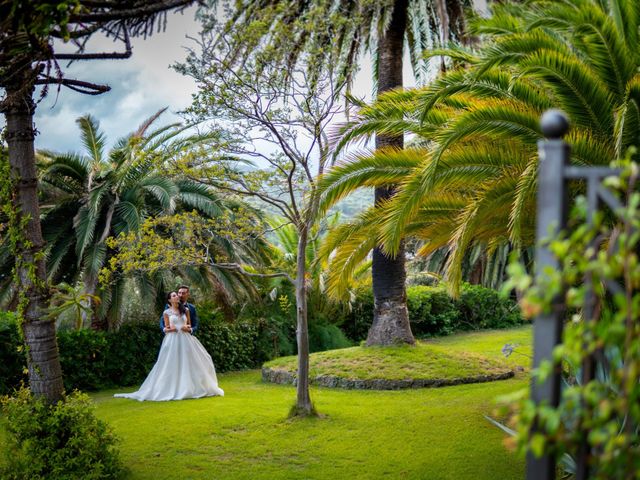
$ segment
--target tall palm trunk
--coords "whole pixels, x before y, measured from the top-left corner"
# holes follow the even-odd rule
[[[303,228],[299,230],[298,246],[297,251],[297,262],[295,286],[296,302],[297,329],[296,334],[297,339],[298,355],[297,391],[296,412],[299,415],[308,415],[312,413],[313,409],[310,396],[309,387],[309,352],[307,294],[306,271],[306,253],[308,240],[309,226],[309,222],[305,222]]]
[[[64,390],[54,322],[43,318],[43,309],[47,307],[49,294],[46,285],[46,272],[44,259],[41,254],[44,244],[41,231],[39,206],[37,195],[37,181],[35,161],[33,117],[35,105],[32,99],[34,71],[28,68],[10,78],[10,84],[5,84],[6,98],[0,105],[0,110],[6,117],[6,135],[12,179],[15,183],[13,194],[13,202],[18,211],[18,219],[27,219],[18,242],[16,251],[19,282],[18,287],[24,296],[23,307],[22,329],[26,346],[30,386],[33,393],[53,404],[61,398]]]
[[[400,343],[415,343],[410,327],[407,308],[405,282],[406,276],[404,246],[404,241],[400,246],[398,253],[394,258],[387,257],[378,246],[373,250],[372,271],[374,302],[374,314],[373,323],[369,331],[366,345],[388,345]],[[403,85],[403,45],[407,19],[408,0],[396,0],[394,7],[391,22],[386,32],[380,39],[378,47],[378,95]],[[376,149],[386,147],[403,148],[403,136],[376,136]],[[393,195],[395,191],[394,185],[375,189],[375,202],[376,206]]]
[[[107,331],[109,328],[109,320],[106,314],[101,315],[98,309],[98,303],[94,297],[98,289],[98,281],[97,272],[91,271],[87,271],[84,281],[85,285],[85,293],[89,294],[88,305],[91,316],[91,329],[98,331]],[[115,194],[115,198],[110,204],[107,213],[104,227],[100,238],[97,244],[103,244],[111,233],[113,216],[116,207],[120,202],[119,196]],[[91,192],[91,187],[92,179],[90,178],[88,184],[87,190]]]
[[[86,305],[91,313],[89,314],[84,310],[82,315],[83,319],[83,325],[87,324],[87,317],[90,317],[90,323],[91,329],[99,331],[104,331],[108,330],[108,324],[106,318],[99,316],[98,307],[97,303],[93,297],[96,293],[98,285],[98,279],[92,274],[87,274],[84,279],[84,293],[91,296],[86,301]]]

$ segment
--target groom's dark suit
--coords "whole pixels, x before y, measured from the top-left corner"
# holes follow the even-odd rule
[[[196,308],[193,304],[187,302],[185,306],[189,309],[190,315],[192,334],[196,333],[198,326],[198,320]],[[163,330],[165,326],[164,323],[164,314],[162,314],[159,321],[160,327]],[[165,310],[169,308],[168,304],[165,305]]]

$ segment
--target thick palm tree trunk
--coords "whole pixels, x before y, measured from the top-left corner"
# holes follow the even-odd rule
[[[44,245],[41,231],[39,206],[37,195],[37,179],[35,162],[33,116],[35,105],[32,99],[33,89],[33,72],[28,71],[12,78],[11,85],[4,85],[6,89],[6,98],[0,105],[0,110],[6,116],[6,136],[12,180],[15,184],[13,191],[14,205],[18,210],[18,219],[27,219],[17,243],[16,255],[17,259],[19,283],[18,287],[22,293],[22,328],[26,346],[30,388],[36,396],[44,397],[51,404],[61,399],[64,390],[54,322],[43,318],[43,311],[47,306],[49,294],[46,285],[46,270],[42,252]]]
[[[308,240],[308,225],[306,224],[299,232],[298,246],[297,251],[297,263],[295,287],[296,298],[297,334],[298,361],[297,386],[296,414],[304,416],[309,415],[313,412],[309,389],[309,349],[308,326],[307,292],[306,273],[306,251]]]
[[[374,319],[367,338],[366,345],[390,345],[400,343],[415,343],[410,327],[407,308],[405,282],[406,276],[404,246],[404,241],[394,259],[385,255],[378,246],[373,250],[372,271],[374,302]],[[388,29],[380,40],[378,47],[378,95],[403,85],[402,71],[403,65],[403,45],[407,19],[408,0],[396,0],[391,22]],[[403,148],[403,136],[396,137],[377,135],[376,140],[376,148]],[[395,191],[393,186],[375,188],[375,202],[376,206],[393,195]]]
[[[108,331],[108,321],[105,315],[101,316],[98,310],[98,305],[93,296],[95,295],[98,288],[98,280],[93,274],[88,274],[84,280],[84,293],[92,296],[87,299],[87,306],[90,310],[90,323],[91,329],[98,331]],[[83,326],[86,322],[87,313],[83,312]]]

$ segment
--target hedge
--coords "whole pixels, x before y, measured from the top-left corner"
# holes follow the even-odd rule
[[[475,285],[464,284],[459,299],[454,299],[449,296],[444,286],[414,286],[407,288],[407,302],[412,332],[418,339],[446,335],[458,331],[505,328],[522,324],[524,320],[515,301],[504,297],[494,290]],[[373,317],[374,305],[373,295],[370,289],[358,291],[351,310],[340,325],[349,339],[355,342],[359,342],[365,339]]]
[[[163,335],[156,321],[125,323],[119,330],[111,332],[98,332],[90,330],[58,331],[58,342],[65,386],[68,391],[75,389],[91,391],[122,386],[136,385],[142,382],[156,361]],[[219,372],[258,367],[269,355],[257,350],[259,331],[258,325],[247,322],[228,323],[216,318],[202,318],[199,326],[198,337],[212,357]],[[26,363],[16,322],[10,315],[0,316],[0,394],[6,394],[27,380],[24,370]]]
[[[58,342],[66,390],[95,390],[141,384],[156,360],[163,335],[156,320],[151,320],[126,323],[117,331],[99,332],[88,330],[58,331]],[[443,287],[415,286],[407,288],[407,300],[412,331],[417,338],[445,335],[457,331],[507,327],[522,324],[523,320],[515,303],[492,290],[477,286],[464,285],[459,299],[451,299]],[[295,319],[288,316],[273,315],[267,310],[262,312],[270,316],[259,318],[241,318],[230,324],[212,311],[203,307],[197,336],[212,357],[218,372],[255,368],[273,357],[296,354]],[[336,319],[334,324],[323,321],[309,321],[310,352],[346,347],[365,339],[373,317],[373,296],[370,289],[359,292],[351,310],[343,319]],[[15,319],[10,313],[0,312],[0,394],[8,393],[28,379],[24,372],[26,363]]]
[[[75,389],[92,391],[123,386],[137,385],[142,382],[156,361],[163,336],[156,320],[124,323],[117,331],[101,332],[90,330],[62,330],[57,332],[60,357],[66,391]],[[218,372],[256,368],[266,361],[278,356],[295,354],[295,327],[292,322],[281,319],[240,319],[232,323],[227,322],[215,315],[205,315],[200,318],[197,337],[211,355]],[[0,316],[0,394],[8,393],[28,379],[24,371],[26,363],[16,322],[12,315],[6,314]],[[348,346],[352,344],[336,325],[309,324],[311,352]]]

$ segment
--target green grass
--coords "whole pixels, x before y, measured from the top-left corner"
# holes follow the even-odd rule
[[[450,352],[463,352],[472,353],[496,360],[517,370],[528,370],[531,362],[533,344],[531,326],[527,325],[518,328],[501,330],[482,331],[466,333],[428,340],[427,342],[437,347]],[[518,345],[514,352],[506,359],[502,351],[504,344],[514,344]]]
[[[531,350],[529,326],[507,331],[477,332],[417,342],[415,346],[381,347],[355,347],[315,353],[310,356],[310,376],[327,375],[343,378],[368,380],[373,379],[395,380],[410,379],[456,379],[488,374],[500,374],[514,369],[519,370],[526,367]],[[295,373],[297,369],[297,356],[279,358],[265,364],[269,368]],[[521,345],[511,357],[506,360],[500,349],[507,343],[516,343]]]
[[[97,405],[97,415],[109,423],[121,439],[121,456],[129,470],[128,479],[344,479],[440,479],[507,480],[524,478],[524,462],[503,446],[504,435],[481,416],[492,411],[494,398],[528,386],[525,373],[505,381],[440,388],[396,391],[360,391],[320,388],[312,388],[311,396],[322,418],[287,420],[287,414],[295,399],[294,387],[261,383],[259,370],[219,375],[219,380],[227,396],[175,402],[139,402],[111,397],[115,391],[106,391],[91,395]],[[462,335],[435,340],[429,343],[448,352],[463,351],[489,356],[499,360],[503,343],[530,342],[530,329]]]

